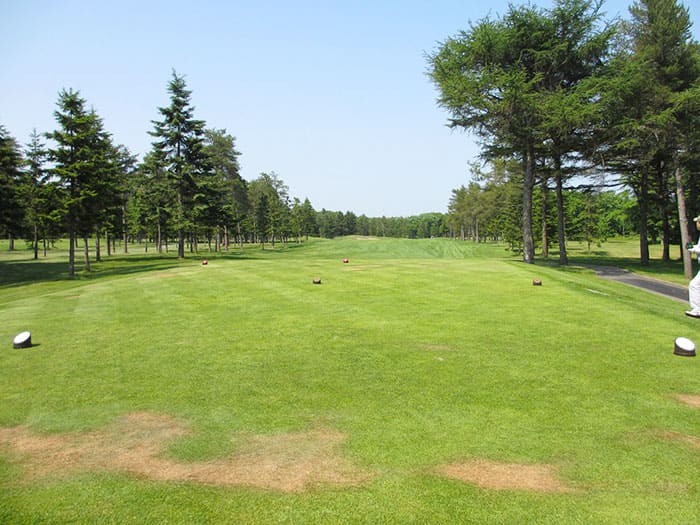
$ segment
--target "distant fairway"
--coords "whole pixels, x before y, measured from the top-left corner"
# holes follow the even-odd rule
[[[96,266],[93,276],[63,281],[65,257],[34,263],[29,253],[0,252],[0,500],[0,523],[131,522],[158,523],[694,523],[700,514],[700,360],[672,355],[674,337],[686,335],[700,344],[700,322],[684,317],[682,304],[602,279],[583,269],[522,264],[501,246],[452,241],[345,238],[263,250],[251,247],[223,255],[207,254],[207,267],[194,257],[182,261],[141,253],[115,256]],[[13,351],[11,339],[22,330],[31,330],[35,348]]]

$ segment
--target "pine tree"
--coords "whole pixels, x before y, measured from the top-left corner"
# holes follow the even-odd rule
[[[62,206],[70,241],[68,274],[72,278],[75,274],[75,242],[78,237],[82,237],[84,241],[85,259],[85,270],[90,271],[88,237],[100,223],[106,203],[110,200],[113,189],[112,185],[114,168],[112,154],[113,150],[109,135],[104,131],[102,122],[94,110],[87,110],[85,101],[76,90],[62,90],[59,94],[58,109],[53,113],[60,128],[46,135],[55,142],[56,147],[49,149],[49,159],[55,164],[50,173],[58,179],[62,193]]]
[[[123,145],[118,145],[113,152],[117,177],[115,188],[116,205],[112,210],[110,221],[110,230],[115,243],[117,237],[121,237],[124,253],[128,253],[128,240],[129,232],[127,211],[129,200],[133,197],[134,187],[134,181],[136,174],[137,158]],[[108,240],[108,256],[109,254],[109,238]]]
[[[450,126],[473,130],[483,141],[482,155],[486,160],[517,159],[522,165],[520,184],[522,191],[522,243],[524,261],[532,263],[534,258],[533,217],[533,192],[539,168],[542,181],[546,181],[546,173],[541,168],[541,159],[549,160],[553,166],[559,194],[564,175],[563,162],[579,148],[580,134],[586,131],[587,121],[584,109],[596,98],[577,93],[577,85],[598,69],[605,58],[612,31],[606,28],[597,30],[600,3],[590,0],[557,0],[553,9],[545,10],[530,4],[519,6],[511,4],[505,16],[497,20],[487,18],[472,26],[470,30],[449,39],[430,57],[431,76],[440,93],[439,104],[450,111]],[[560,261],[566,262],[565,252],[561,252]],[[563,218],[561,202],[559,217]]]
[[[631,21],[625,24],[627,39],[612,63],[603,94],[606,120],[604,128],[610,131],[606,153],[609,166],[623,174],[624,181],[635,191],[640,211],[640,259],[642,264],[649,264],[648,228],[656,203],[666,226],[664,256],[668,259],[668,245],[670,234],[668,211],[675,183],[682,243],[689,238],[686,225],[687,219],[683,186],[690,172],[688,165],[697,146],[697,116],[700,105],[700,49],[690,34],[691,23],[688,9],[675,0],[639,0],[630,7]],[[690,257],[684,252],[685,274],[690,275]]]
[[[193,232],[195,224],[195,200],[207,177],[212,173],[204,147],[204,139],[205,121],[193,119],[194,109],[190,104],[191,91],[187,89],[185,80],[174,71],[167,90],[170,94],[170,106],[157,108],[162,117],[161,121],[152,121],[154,129],[150,134],[156,139],[153,143],[152,160],[166,175],[166,179],[173,192],[175,199],[171,204],[173,220],[178,237],[178,257],[183,259],[185,248],[185,235],[188,230]]]
[[[506,15],[499,20],[485,19],[457,37],[448,39],[431,58],[431,77],[440,91],[439,104],[451,113],[450,126],[474,130],[483,141],[483,156],[488,159],[517,158],[522,166],[522,238],[523,260],[528,263],[534,263],[533,212],[533,194],[537,153],[536,147],[543,141],[540,128],[543,118],[540,93],[547,85],[551,63],[544,59],[554,43],[555,26],[545,11],[532,5],[518,7],[511,5]]]
[[[24,214],[24,209],[21,197],[22,171],[22,156],[17,143],[4,127],[0,125],[0,230],[4,230],[10,242],[10,250],[14,250],[14,238],[20,233]]]
[[[25,149],[25,158],[26,172],[22,192],[26,205],[26,221],[31,237],[34,254],[34,259],[38,259],[39,243],[41,237],[44,241],[44,255],[46,255],[46,239],[52,230],[56,230],[55,224],[60,222],[59,206],[55,183],[50,180],[49,173],[45,165],[48,154],[46,147],[37,131],[33,130],[30,140]]]
[[[234,137],[227,133],[225,129],[206,129],[205,134],[205,149],[213,170],[213,176],[209,186],[209,200],[207,207],[208,227],[215,229],[217,243],[216,250],[220,249],[222,231],[224,237],[223,242],[227,250],[229,246],[229,226],[234,226],[240,231],[240,223],[246,210],[246,186],[240,174],[240,166],[238,160],[240,153],[236,150]]]
[[[591,149],[591,123],[595,111],[599,109],[599,94],[595,88],[595,81],[603,71],[609,56],[612,39],[617,30],[615,26],[602,24],[600,10],[602,3],[590,0],[556,0],[554,8],[550,11],[555,29],[554,40],[547,52],[546,59],[550,64],[551,73],[546,86],[541,92],[541,107],[543,111],[542,132],[544,147],[543,155],[548,161],[555,184],[559,257],[559,264],[567,265],[565,212],[563,199],[564,181],[573,175],[581,174],[581,161]],[[547,177],[543,175],[543,203],[546,207]]]

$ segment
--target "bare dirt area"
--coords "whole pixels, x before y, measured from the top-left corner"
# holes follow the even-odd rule
[[[475,485],[481,488],[495,490],[520,490],[553,493],[560,493],[573,492],[574,490],[557,478],[556,470],[552,465],[544,464],[532,464],[502,463],[479,459],[442,466],[436,471],[441,475]]]
[[[696,408],[700,408],[700,395],[677,394],[673,397],[680,402]]]
[[[0,448],[23,467],[25,482],[48,477],[63,477],[77,472],[110,471],[158,481],[185,481],[213,485],[250,486],[287,492],[300,492],[320,485],[347,486],[358,485],[370,479],[371,475],[342,457],[339,450],[346,438],[342,433],[327,429],[316,429],[302,432],[273,435],[250,435],[238,437],[241,445],[236,453],[228,457],[206,462],[182,463],[162,456],[166,446],[172,440],[192,433],[187,425],[167,415],[148,413],[133,413],[122,418],[106,428],[90,432],[44,435],[36,433],[26,426],[0,428]]]
[[[664,431],[659,434],[660,438],[665,440],[683,444],[684,445],[696,450],[700,450],[700,438],[690,435],[678,432],[672,431]]]

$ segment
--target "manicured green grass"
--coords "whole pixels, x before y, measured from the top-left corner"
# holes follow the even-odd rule
[[[183,260],[141,253],[114,256],[72,282],[64,279],[65,254],[53,254],[48,261],[31,262],[31,254],[0,252],[0,379],[0,428],[27,424],[36,434],[75,435],[104,428],[125,415],[142,412],[169,415],[187,423],[193,432],[171,441],[163,455],[181,463],[214,461],[235,453],[243,435],[272,436],[322,427],[345,435],[339,454],[372,476],[357,486],[318,486],[292,493],[262,488],[208,485],[185,481],[155,481],[104,469],[26,480],[23,460],[7,448],[0,450],[0,523],[130,522],[217,523],[693,523],[699,514],[700,410],[674,400],[676,394],[700,395],[700,362],[672,355],[675,336],[698,338],[699,322],[683,316],[684,305],[616,283],[599,280],[591,272],[521,263],[500,246],[449,241],[342,238],[264,250],[249,247],[222,255],[207,254],[207,267],[194,257]],[[512,463],[553,465],[569,492],[553,493],[523,490],[490,490],[439,475],[439,466],[475,459]],[[28,328],[37,347],[12,350],[12,336]],[[533,277],[544,281],[541,287],[532,286]]]

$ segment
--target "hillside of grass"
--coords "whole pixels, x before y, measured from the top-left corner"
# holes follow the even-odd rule
[[[178,259],[143,253],[114,256],[72,282],[63,278],[64,253],[36,263],[29,254],[0,252],[0,341],[5,341],[0,358],[0,523],[130,522],[207,523],[692,523],[699,514],[700,421],[696,404],[700,390],[697,358],[673,356],[673,342],[678,335],[698,339],[698,321],[683,316],[683,305],[621,284],[600,280],[591,271],[521,263],[501,246],[464,243],[442,239],[418,241],[345,237],[268,249],[250,248],[225,254]],[[31,330],[34,348],[12,350],[11,339],[21,330]]]

